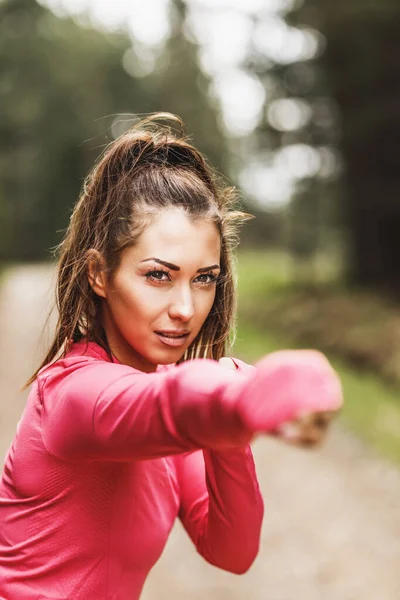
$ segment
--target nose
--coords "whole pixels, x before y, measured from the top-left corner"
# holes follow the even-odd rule
[[[183,322],[188,322],[193,317],[194,313],[194,306],[193,293],[189,286],[185,286],[176,286],[169,309],[169,315],[171,319],[177,319]]]

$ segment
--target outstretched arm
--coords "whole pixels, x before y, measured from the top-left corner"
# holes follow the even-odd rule
[[[198,449],[223,450],[244,446],[256,432],[273,433],[284,423],[303,413],[339,409],[342,402],[340,384],[328,362],[320,353],[308,351],[284,351],[274,353],[262,360],[255,369],[230,371],[212,360],[196,360],[185,363],[163,373],[142,374],[124,365],[93,361],[73,370],[65,376],[69,366],[60,364],[38,387],[42,406],[43,439],[50,452],[66,460],[122,460],[145,459],[176,454]]]
[[[92,360],[83,362],[80,368],[74,367],[68,375],[60,377],[57,371],[43,381],[40,391],[43,406],[42,417],[44,441],[49,451],[61,459],[72,461],[148,459],[177,454],[201,448],[225,449],[243,445],[254,435],[243,422],[237,409],[238,399],[247,379],[243,375],[225,370],[213,360],[197,360],[185,363],[164,372],[148,374],[139,372],[125,365]]]

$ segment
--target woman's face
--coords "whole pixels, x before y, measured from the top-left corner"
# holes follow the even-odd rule
[[[106,281],[103,273],[92,287],[103,299],[103,324],[112,353],[121,362],[146,372],[154,372],[159,364],[170,364],[179,360],[198,334],[213,305],[216,289],[216,280],[220,272],[220,238],[216,225],[206,220],[192,221],[181,209],[169,209],[163,211],[141,236],[136,244],[123,252],[120,264],[111,281]]]

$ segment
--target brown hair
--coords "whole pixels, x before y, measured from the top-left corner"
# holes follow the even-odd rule
[[[234,209],[237,197],[234,189],[226,186],[200,153],[183,135],[183,124],[179,117],[166,113],[156,113],[139,122],[109,145],[92,169],[84,183],[82,192],[73,212],[64,238],[58,249],[59,257],[56,295],[58,318],[54,339],[43,362],[30,379],[27,386],[34,380],[40,369],[66,353],[70,341],[91,340],[103,347],[111,358],[111,352],[100,320],[99,299],[88,282],[88,260],[93,249],[103,257],[109,277],[113,275],[119,264],[123,250],[133,245],[157,212],[165,208],[182,207],[192,219],[207,218],[215,223],[221,235],[221,271],[212,308],[199,333],[179,362],[198,357],[218,359],[224,355],[235,318],[235,287],[232,260],[232,251],[236,244],[238,226],[250,216]],[[175,133],[170,126],[156,121],[171,121],[181,127],[181,134]]]

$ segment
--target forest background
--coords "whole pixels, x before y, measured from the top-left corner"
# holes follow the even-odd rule
[[[329,354],[342,375],[347,401],[342,420],[379,451],[400,462],[400,321],[399,300],[400,154],[398,149],[400,128],[400,5],[392,0],[320,0],[206,1],[157,0],[134,4],[128,16],[119,10],[120,3],[88,3],[57,0],[1,0],[0,5],[0,259],[4,279],[12,264],[53,260],[53,248],[59,243],[86,173],[103,148],[138,117],[158,110],[180,114],[193,140],[231,183],[240,188],[242,205],[257,217],[245,227],[239,253],[239,325],[235,351],[251,361],[268,351],[289,345],[318,347]]]

